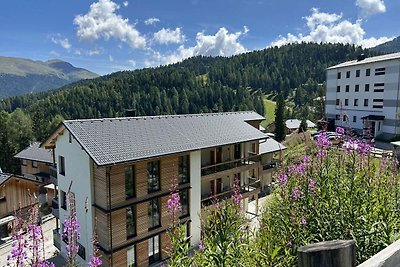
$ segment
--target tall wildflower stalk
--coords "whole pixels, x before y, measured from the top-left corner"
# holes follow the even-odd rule
[[[98,244],[97,227],[97,218],[95,218],[95,225],[93,233],[93,238],[92,242],[93,248],[93,254],[89,263],[89,267],[96,267],[101,266],[102,262],[98,248]]]
[[[67,239],[66,251],[67,253],[67,267],[74,267],[78,266],[77,261],[77,254],[79,249],[78,240],[80,237],[79,229],[80,229],[79,223],[76,214],[76,210],[75,197],[73,193],[69,190],[67,194],[69,215],[65,220],[63,224],[63,237]]]
[[[180,219],[179,219],[182,209],[179,192],[177,188],[177,183],[175,179],[170,190],[170,195],[167,201],[167,206],[168,212],[170,216],[171,221],[171,225],[168,231],[168,233],[171,243],[170,249],[169,250],[170,258],[168,262],[168,266],[191,266],[192,262],[192,259],[189,254],[190,250],[190,238],[186,237],[186,231],[187,223],[180,223]]]
[[[26,250],[28,243],[24,236],[24,220],[22,217],[22,211],[20,207],[18,210],[14,211],[15,218],[13,222],[12,243],[12,249],[10,253],[7,258],[8,266],[13,266],[18,267],[23,266],[28,257]]]

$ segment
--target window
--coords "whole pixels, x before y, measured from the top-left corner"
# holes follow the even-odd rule
[[[22,164],[23,166],[27,166],[27,160],[26,159],[22,159]]]
[[[134,165],[130,165],[125,167],[125,192],[127,200],[129,198],[135,197],[135,172]]]
[[[357,117],[355,116],[353,116],[353,122],[356,122],[357,121]]]
[[[70,132],[69,135],[69,143],[72,143],[72,136]]]
[[[87,260],[86,259],[85,247],[78,242],[78,254],[83,260]]]
[[[65,160],[63,156],[59,156],[59,174],[66,176],[65,175]]]
[[[385,68],[376,68],[375,71],[375,76],[385,75]]]
[[[345,99],[345,106],[348,106],[348,101],[349,103],[348,99]]]
[[[34,160],[33,159],[31,163],[33,168],[37,168],[38,166],[38,162]]]
[[[159,235],[158,235],[148,239],[149,253],[149,265],[159,261],[161,260],[160,249],[160,239]]]
[[[368,99],[364,99],[364,106],[367,107],[368,105]]]
[[[341,79],[341,72],[338,72],[337,75],[337,79]]]
[[[354,106],[358,106],[358,99],[354,99]]]
[[[159,198],[156,198],[149,201],[148,212],[148,217],[149,227],[147,228],[152,229],[158,227],[161,225],[160,218],[160,202]]]
[[[365,84],[365,92],[369,92],[370,86],[369,84]]]
[[[340,92],[340,86],[337,86],[337,92]]]
[[[179,157],[179,184],[189,183],[190,171],[190,156],[188,155],[183,156]]]
[[[340,99],[336,99],[336,106],[340,105]]]
[[[336,114],[335,119],[337,120],[341,120],[341,118],[339,114]]]
[[[384,92],[384,89],[382,88],[378,88],[380,89],[374,89],[374,92]]]
[[[373,105],[373,108],[377,108],[381,109],[384,107],[381,105]]]
[[[148,193],[154,192],[160,190],[160,161],[152,161],[147,164],[148,178]]]
[[[374,104],[375,102],[382,103],[383,103],[383,99],[373,99]]]
[[[355,92],[359,92],[359,85],[357,85],[359,84],[355,85]]]
[[[374,92],[384,92],[384,83],[374,83]]]
[[[128,248],[127,253],[127,267],[136,267],[136,247],[134,244],[132,247]]]
[[[356,70],[356,77],[360,77],[360,70]]]
[[[348,92],[349,92],[349,85],[346,85],[346,87],[345,91]]]
[[[184,190],[179,192],[180,196],[181,206],[181,217],[185,217],[185,216],[189,215],[189,190]]]
[[[346,74],[346,78],[350,78],[350,71],[347,71]]]
[[[126,209],[126,226],[127,238],[130,238],[136,235],[136,207],[133,205],[127,208]]]
[[[366,69],[366,76],[370,76],[370,69],[368,69],[370,68]]]
[[[65,192],[61,190],[60,193],[61,193],[60,202],[60,206],[62,209],[67,210],[67,199],[66,192]]]
[[[343,116],[343,121],[346,122],[344,121],[348,121],[348,116],[346,115]]]

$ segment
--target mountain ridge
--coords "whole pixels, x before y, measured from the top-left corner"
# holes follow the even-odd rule
[[[99,76],[97,74],[82,68],[78,68],[67,62],[59,59],[54,59],[46,61],[35,60],[23,58],[0,56],[0,99],[6,97],[20,95],[26,93],[45,91],[58,88],[65,85],[79,80],[95,78]]]

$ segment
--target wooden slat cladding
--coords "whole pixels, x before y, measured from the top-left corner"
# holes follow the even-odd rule
[[[109,241],[110,239],[110,235],[109,228],[110,230],[109,223],[109,214],[106,214],[101,211],[97,209],[95,209],[95,214],[97,222],[96,231],[97,231],[98,239],[99,244],[104,248],[108,250],[110,249],[110,245]]]
[[[171,244],[170,238],[168,234],[169,233],[164,233],[160,235],[161,243],[161,255],[162,259],[164,259],[168,258],[170,254]]]
[[[146,241],[141,242],[136,245],[136,259],[138,264],[136,265],[139,267],[143,267],[148,266],[149,263],[148,258],[148,240],[144,240]]]
[[[30,160],[26,160],[27,165],[22,165],[21,163],[21,172],[24,176],[26,174],[30,174],[32,175],[40,172],[49,173],[49,166],[47,163],[41,162],[37,162],[37,167],[33,167],[32,165],[32,161]]]
[[[94,164],[93,163],[94,194],[94,198],[95,204],[105,209],[108,207],[108,190],[107,181],[106,168],[104,167],[98,167]]]
[[[144,202],[137,205],[136,206],[136,214],[137,218],[136,223],[137,221],[136,229],[137,235],[140,236],[147,233],[148,231],[148,224],[149,226],[148,219],[148,202]]]

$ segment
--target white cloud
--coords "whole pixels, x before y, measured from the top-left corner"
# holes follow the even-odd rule
[[[92,49],[91,49],[87,51],[86,50],[86,54],[90,56],[102,54],[102,49],[96,48]]]
[[[386,8],[385,4],[383,0],[356,0],[356,6],[358,6],[361,12],[361,16],[364,17],[380,13],[384,13],[386,12]]]
[[[74,18],[74,24],[78,26],[77,35],[80,39],[91,41],[103,38],[106,40],[114,38],[126,43],[133,48],[145,48],[146,44],[146,40],[144,36],[141,35],[139,31],[135,29],[134,25],[130,24],[128,19],[124,18],[115,12],[121,7],[111,0],[100,0],[90,5],[90,9],[88,13],[84,15],[79,15]]]
[[[60,54],[53,50],[49,52],[49,55],[56,57],[59,57],[60,55]]]
[[[65,49],[68,50],[72,47],[68,39],[69,38],[63,38],[60,34],[56,34],[58,35],[51,37],[51,41],[56,44],[59,45]]]
[[[150,18],[144,21],[145,25],[153,25],[161,21],[157,18],[153,17],[151,18]]]
[[[184,42],[185,40],[185,35],[182,34],[181,28],[177,27],[174,31],[168,28],[167,29],[163,28],[157,32],[154,33],[153,38],[154,41],[160,44],[168,44],[172,43],[179,44]]]
[[[124,7],[126,7],[130,4],[129,3],[128,1],[124,1],[123,3]]]
[[[175,53],[165,56],[161,56],[158,52],[152,57],[163,64],[168,64],[178,62],[184,59],[195,56],[199,55],[212,56],[230,56],[246,52],[245,47],[238,41],[239,37],[246,33],[249,30],[246,26],[243,31],[239,31],[234,33],[229,33],[226,28],[222,27],[218,31],[215,35],[206,35],[202,32],[197,33],[196,40],[196,45],[189,47],[180,46]],[[153,62],[147,62],[152,64]]]
[[[321,12],[317,9],[313,7],[311,15],[304,18],[307,22],[309,33],[305,35],[301,34],[296,35],[288,33],[286,37],[280,36],[278,39],[271,43],[271,46],[279,46],[290,43],[302,42],[347,43],[361,45],[365,48],[372,47],[392,39],[395,37],[387,37],[373,38],[375,37],[364,39],[365,32],[362,26],[362,20],[357,20],[354,24],[348,20],[342,19],[342,15]]]
[[[114,61],[114,59],[112,55],[109,55],[109,61],[112,62]]]
[[[134,60],[128,60],[128,62],[131,66],[135,68],[136,66],[136,61]]]

